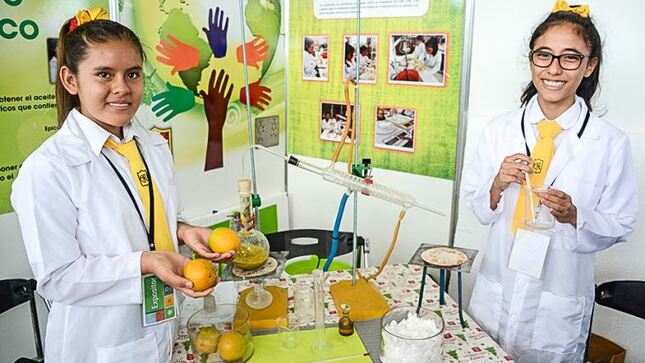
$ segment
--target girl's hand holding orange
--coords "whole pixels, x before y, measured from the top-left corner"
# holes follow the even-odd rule
[[[236,249],[230,249],[222,251],[212,249],[209,245],[209,240],[212,231],[208,228],[192,226],[184,223],[178,223],[178,235],[179,239],[198,255],[203,258],[217,262],[227,262],[231,260],[235,257]]]
[[[237,233],[230,228],[220,227],[211,231],[208,238],[208,245],[213,252],[221,254],[221,260],[231,261],[235,256],[240,247],[241,242]],[[228,258],[223,258],[228,255]]]
[[[141,268],[142,274],[153,274],[169,285],[188,296],[196,298],[205,296],[209,294],[213,291],[212,287],[207,287],[201,291],[197,291],[197,287],[202,289],[203,285],[195,286],[194,282],[184,277],[184,273],[185,267],[189,264],[191,260],[184,256],[174,252],[166,251],[143,251],[141,258]]]
[[[192,282],[192,289],[197,292],[212,291],[212,288],[218,283],[218,276],[217,271],[211,261],[204,259],[194,259],[189,261],[184,265],[183,272],[184,277]]]

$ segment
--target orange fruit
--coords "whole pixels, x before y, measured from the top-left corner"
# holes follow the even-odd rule
[[[212,251],[219,253],[224,253],[233,250],[238,251],[240,247],[240,238],[238,234],[230,228],[224,227],[219,227],[214,229],[211,233],[209,237],[209,246]]]
[[[209,260],[203,259],[192,259],[184,267],[182,275],[193,283],[193,290],[198,291],[202,291],[214,286],[217,282],[217,272],[213,264]]]
[[[243,335],[238,332],[234,331],[230,331],[221,335],[218,343],[217,351],[222,359],[227,362],[230,362],[238,360],[242,358],[246,350],[246,342]]]

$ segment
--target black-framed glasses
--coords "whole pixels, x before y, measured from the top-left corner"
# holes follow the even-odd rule
[[[537,67],[542,68],[546,68],[550,67],[554,60],[557,59],[560,66],[563,70],[576,70],[580,67],[585,56],[580,54],[574,53],[564,53],[557,56],[547,51],[541,50],[535,51],[530,51],[529,56],[531,63]]]

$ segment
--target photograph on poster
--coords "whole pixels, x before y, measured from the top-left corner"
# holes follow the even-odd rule
[[[311,35],[303,36],[303,80],[323,81],[327,81],[329,72],[328,43],[328,36]]]
[[[58,63],[56,55],[57,38],[46,38],[47,58],[47,63],[49,79],[49,84],[54,84],[56,83],[58,67]]]
[[[377,61],[378,37],[375,35],[360,35],[360,44],[357,44],[357,39],[356,35],[344,35],[343,81],[356,79],[356,67],[359,66],[359,78],[362,83],[376,83],[377,73]]]
[[[445,73],[446,59],[447,34],[390,34],[389,45],[388,78],[388,82],[396,84],[411,84],[427,86],[444,86],[446,77]]]
[[[374,147],[407,152],[414,152],[415,146],[416,109],[408,108],[397,108],[385,106],[377,106],[375,114],[374,141]]]
[[[346,118],[347,114],[347,108],[346,104],[338,102],[321,102],[320,109],[320,140],[340,142],[344,131],[345,131],[347,120]],[[344,141],[347,143],[351,142],[351,136],[349,133]],[[351,112],[354,113],[354,105],[351,105]]]

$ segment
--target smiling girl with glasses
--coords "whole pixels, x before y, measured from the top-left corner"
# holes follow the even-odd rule
[[[496,117],[484,130],[476,154],[465,168],[462,185],[464,199],[482,224],[492,224],[487,246],[470,302],[469,313],[517,362],[583,362],[594,302],[594,254],[624,240],[634,229],[638,207],[636,180],[628,137],[619,129],[591,113],[591,100],[598,86],[602,58],[601,39],[588,13],[588,6],[574,7],[561,0],[556,3],[553,11],[533,32],[529,45],[531,80],[521,95],[522,108]],[[537,231],[526,226],[527,214],[523,209],[525,190],[540,184],[550,189],[534,197],[535,203],[546,206],[557,222],[550,231]],[[528,256],[519,263],[515,256]]]

